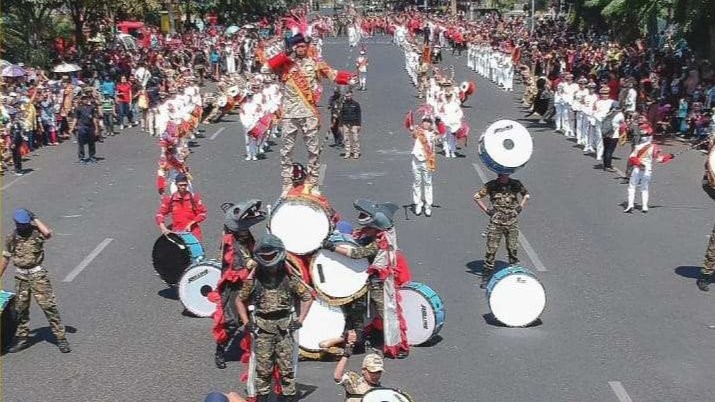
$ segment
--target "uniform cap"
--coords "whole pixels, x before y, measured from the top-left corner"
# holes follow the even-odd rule
[[[21,224],[29,224],[31,221],[31,217],[28,211],[24,209],[20,208],[19,208],[14,211],[14,213],[13,218],[16,223]]]
[[[380,372],[384,371],[384,364],[383,359],[379,354],[372,353],[365,356],[363,360],[362,367],[370,372]]]

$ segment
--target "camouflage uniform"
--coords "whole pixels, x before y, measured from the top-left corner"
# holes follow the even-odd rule
[[[703,267],[701,270],[701,274],[708,277],[712,278],[715,271],[715,227],[713,227],[710,237],[707,249],[705,256]]]
[[[283,395],[291,396],[296,394],[296,390],[293,363],[294,339],[288,329],[291,319],[291,309],[295,304],[296,297],[303,302],[311,300],[311,295],[307,289],[298,279],[286,275],[274,289],[267,288],[257,279],[248,279],[242,286],[238,296],[244,301],[251,300],[256,307],[255,313],[258,330],[255,340],[256,372],[256,388],[258,395],[269,395],[271,391],[271,381],[274,365],[278,366],[281,376],[281,384]]]
[[[317,186],[319,166],[320,143],[318,130],[320,125],[319,115],[315,105],[313,90],[318,85],[321,78],[326,78],[332,81],[336,79],[338,72],[326,63],[307,57],[294,60],[296,64],[281,78],[285,83],[284,87],[282,111],[282,126],[283,144],[281,150],[282,181],[284,186],[289,188],[291,184],[291,178],[294,148],[298,132],[302,131],[308,157],[306,182],[312,186]],[[300,88],[301,84],[296,78],[305,80],[306,88]]]
[[[348,329],[362,330],[365,313],[368,307],[362,298],[350,303],[343,308],[346,315],[346,324]],[[368,288],[370,300],[373,304],[375,311],[381,317],[384,310],[384,284],[378,277],[370,276],[368,284]],[[379,251],[377,243],[375,239],[369,238],[357,240],[362,243],[367,243],[359,247],[351,248],[348,256],[353,259],[360,259],[367,258],[371,264]]]
[[[18,327],[15,335],[19,339],[28,338],[30,334],[29,317],[31,296],[33,296],[45,314],[50,324],[51,329],[57,340],[65,340],[65,329],[62,324],[54,293],[46,270],[40,266],[44,258],[44,237],[37,229],[33,229],[31,235],[27,238],[20,236],[15,232],[8,236],[3,252],[3,256],[11,259],[15,266],[19,269],[16,275],[16,295],[15,306],[18,317]],[[37,272],[25,273],[20,270],[29,270],[34,268],[40,268]]]
[[[496,253],[503,235],[506,239],[506,243],[510,266],[519,262],[517,256],[519,231],[517,219],[519,213],[518,209],[519,205],[518,195],[526,196],[528,192],[520,181],[510,178],[508,182],[504,184],[495,179],[485,184],[477,193],[476,198],[482,198],[488,195],[494,212],[491,217],[487,230],[486,253],[484,265],[485,274],[494,270]]]
[[[346,395],[345,402],[361,402],[363,395],[372,389],[375,388],[367,382],[363,376],[355,372],[350,371],[343,374],[341,381],[337,383],[345,389]]]

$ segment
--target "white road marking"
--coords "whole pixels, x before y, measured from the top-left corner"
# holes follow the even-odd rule
[[[0,186],[0,190],[4,190],[8,188],[15,183],[24,176],[18,176],[6,183],[5,182],[1,188]],[[5,181],[4,179],[3,182]]]
[[[632,402],[632,400],[621,383],[622,382],[614,381],[609,381],[609,384],[611,388],[616,395],[620,402]]]
[[[546,272],[547,270],[545,266],[534,249],[529,242],[525,236],[520,230],[519,235],[519,241],[529,257],[533,264],[535,269],[540,272]],[[476,163],[472,163],[473,166],[480,178],[483,183],[486,183],[488,180],[486,175],[479,165]]]
[[[110,238],[106,238],[83,260],[63,279],[63,282],[70,282],[84,270],[109,244],[114,239]]]
[[[75,218],[83,216],[80,214],[75,214],[73,215],[67,215],[61,217],[63,218]]]
[[[211,135],[210,140],[214,140],[220,133],[224,131],[226,127],[220,127],[215,133]]]
[[[321,186],[322,186],[325,178],[327,168],[327,164],[321,164],[319,171],[318,185]]]
[[[626,178],[627,177],[625,172],[624,172],[618,168],[614,168],[614,169],[618,174],[624,178]]]

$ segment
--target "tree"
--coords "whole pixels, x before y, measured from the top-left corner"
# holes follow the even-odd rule
[[[709,57],[710,61],[715,61],[715,23],[714,18],[715,0],[675,0],[675,7],[674,20],[680,24],[690,43],[698,50]]]
[[[52,17],[52,12],[63,4],[61,0],[4,0],[2,14],[3,15],[0,39],[4,53],[3,57],[7,57],[16,61],[45,67],[49,61],[48,42],[52,40],[56,33],[58,26],[54,24],[48,24],[47,20]]]

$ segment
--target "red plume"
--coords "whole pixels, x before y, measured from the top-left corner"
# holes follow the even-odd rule
[[[413,118],[413,112],[410,110],[406,115],[404,121],[404,126],[409,130],[413,128],[414,119]]]

